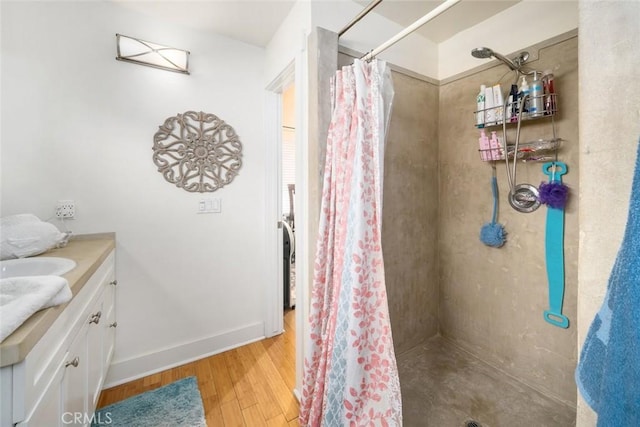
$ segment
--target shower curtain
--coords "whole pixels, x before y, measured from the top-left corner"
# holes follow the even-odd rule
[[[385,135],[389,120],[393,90],[390,72],[385,62],[355,60],[354,64],[338,70],[332,82],[333,109],[327,144],[319,230],[310,307],[310,335],[305,360],[300,419],[301,426],[402,426],[402,416],[400,388],[389,319],[381,241],[383,172]]]

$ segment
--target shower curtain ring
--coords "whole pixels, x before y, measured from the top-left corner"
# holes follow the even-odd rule
[[[372,54],[374,50],[375,49],[370,49],[368,53],[364,56],[366,57],[366,62],[369,63],[374,59],[374,56]]]

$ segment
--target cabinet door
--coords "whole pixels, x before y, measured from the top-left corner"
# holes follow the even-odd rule
[[[83,426],[87,425],[91,414],[87,414],[87,339],[88,325],[84,325],[70,346],[63,360],[57,369],[45,392],[36,404],[33,411],[26,421],[19,423],[18,426],[23,427]]]
[[[16,425],[18,427],[49,427],[65,425],[71,418],[67,415],[65,416],[62,411],[62,391],[61,389],[62,379],[65,373],[65,367],[63,362],[58,367],[47,389],[35,405],[34,409],[28,419]]]
[[[78,426],[87,425],[88,417],[92,414],[87,414],[88,405],[87,400],[88,393],[87,386],[88,364],[87,345],[88,321],[81,329],[71,345],[68,352],[68,356],[65,362],[64,374],[62,381],[61,392],[62,408],[63,416],[71,418],[78,421],[67,422],[65,425]]]

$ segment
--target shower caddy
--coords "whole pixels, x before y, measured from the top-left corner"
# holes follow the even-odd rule
[[[530,97],[526,93],[516,101],[518,116],[507,117],[508,101],[499,106],[474,111],[477,127],[482,129],[503,126],[503,144],[494,144],[489,148],[479,149],[480,160],[493,162],[504,160],[510,187],[509,202],[513,208],[519,212],[527,213],[535,210],[541,205],[539,190],[534,186],[526,183],[516,184],[516,165],[518,160],[526,161],[544,162],[543,171],[549,177],[551,182],[562,183],[561,176],[567,172],[567,166],[556,158],[561,139],[557,137],[555,125],[555,115],[558,110],[557,95],[554,91],[540,95],[540,104],[544,106],[543,110],[535,115],[523,115],[523,108]],[[549,309],[543,312],[544,320],[552,325],[566,329],[569,325],[569,320],[562,312],[564,292],[564,258],[563,253],[564,213],[562,209],[548,209],[545,246],[549,295]],[[550,118],[553,135],[552,139],[541,139],[523,143],[519,143],[521,122]],[[507,140],[507,125],[517,125],[515,143],[509,144]],[[478,117],[486,118],[488,116],[497,117],[494,123],[483,123]],[[509,172],[509,161],[513,161],[513,169]]]
[[[547,93],[534,98],[542,98],[543,102],[548,98],[550,99],[548,110],[544,102],[545,108],[542,113],[536,116],[522,115],[515,118],[506,117],[507,104],[474,111],[476,118],[476,124],[478,115],[486,118],[491,111],[495,117],[498,113],[502,115],[502,119],[494,122],[483,122],[475,127],[479,129],[489,129],[503,127],[506,118],[506,125],[514,125],[518,126],[522,122],[551,118],[552,123],[553,135],[552,139],[540,139],[523,143],[517,145],[518,150],[516,158],[525,162],[530,161],[547,161],[549,158],[541,159],[538,157],[546,157],[552,152],[559,148],[561,139],[556,137],[555,123],[554,117],[558,110],[557,105],[557,93]],[[505,160],[505,151],[504,146],[478,150],[480,159],[484,161],[488,161]],[[509,161],[514,158],[515,144],[508,144],[507,142],[506,146]],[[518,99],[517,104],[518,112],[522,111],[522,105],[528,100],[533,99],[528,95]],[[506,138],[505,134],[502,138]]]
[[[517,170],[516,164],[518,160],[525,162],[540,162],[557,161],[557,153],[562,139],[557,137],[555,123],[555,115],[558,110],[557,94],[553,92],[547,92],[533,98],[527,94],[520,96],[514,102],[518,113],[510,117],[508,113],[509,105],[508,99],[501,105],[474,111],[476,127],[482,129],[502,128],[502,140],[500,144],[492,144],[490,148],[478,149],[481,161],[505,161],[507,176],[509,183],[509,204],[517,211],[523,213],[533,212],[540,206],[539,193],[535,186],[525,183],[517,184],[516,176]],[[520,131],[522,123],[542,119],[550,119],[552,128],[552,138],[536,140],[520,143]],[[528,101],[530,105],[537,101],[543,106],[542,110],[534,115],[522,112]],[[509,144],[507,136],[507,127],[516,125],[515,142]],[[485,123],[483,118],[488,117],[495,117],[494,121]],[[524,73],[518,71],[519,74],[530,74],[534,72]],[[510,171],[509,162],[513,163]]]

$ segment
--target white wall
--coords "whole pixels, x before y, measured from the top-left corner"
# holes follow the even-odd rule
[[[265,74],[265,84],[269,84],[275,80],[279,75],[306,47],[306,38],[311,30],[311,3],[307,0],[298,0],[294,5],[266,47]]]
[[[517,54],[524,46],[530,46],[575,29],[578,27],[578,0],[556,1],[524,0],[519,3],[468,29],[443,42],[438,45],[439,57],[437,74],[428,76],[442,80],[480,65],[491,60],[481,60],[471,56],[471,49],[478,47],[485,46],[508,57],[513,53]]]
[[[214,34],[177,27],[124,9],[115,2],[2,2],[2,172],[2,216],[29,211],[44,219],[52,215],[55,200],[66,198],[76,200],[77,219],[68,224],[75,234],[111,231],[117,232],[118,320],[117,347],[110,383],[264,336],[265,287],[264,245],[265,223],[263,107],[264,50]],[[231,184],[215,193],[191,194],[165,181],[152,162],[153,135],[167,117],[189,110],[212,112],[235,128],[243,144],[243,168]],[[115,61],[115,32],[191,50],[192,75],[188,76]],[[198,199],[210,197],[222,198],[222,214],[196,215]]]

